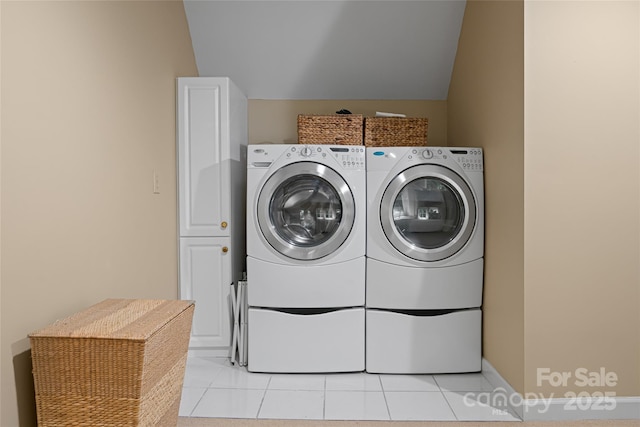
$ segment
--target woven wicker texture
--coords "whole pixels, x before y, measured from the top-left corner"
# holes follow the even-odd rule
[[[422,118],[382,117],[368,117],[365,119],[364,132],[364,145],[369,146],[423,146],[427,145],[428,118]]]
[[[323,144],[346,145],[363,145],[363,116],[358,114],[337,114],[333,115],[298,115],[298,144]]]
[[[192,301],[136,300],[107,300],[88,309],[53,324],[30,335],[38,422],[38,426],[176,426],[194,306]]]

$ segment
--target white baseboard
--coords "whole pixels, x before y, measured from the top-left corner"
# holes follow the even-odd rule
[[[609,397],[590,396],[580,397],[575,399],[565,398],[525,398],[510,385],[487,360],[482,359],[482,372],[495,389],[505,394],[505,399],[515,414],[525,421],[561,421],[599,419],[640,419],[640,396],[628,397],[607,396]]]
[[[570,398],[525,399],[523,404],[525,405],[524,416],[525,421],[533,420],[542,421],[558,421],[600,419],[640,419],[640,397],[596,397],[587,396],[574,399]]]
[[[491,383],[495,390],[499,390],[505,394],[505,399],[513,411],[520,419],[524,419],[522,401],[522,397],[498,372],[484,357],[482,360],[482,372],[485,377]]]

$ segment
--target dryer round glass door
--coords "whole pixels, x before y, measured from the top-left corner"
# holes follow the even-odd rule
[[[436,165],[419,165],[408,169],[397,175],[386,188],[381,201],[380,218],[383,230],[388,240],[398,251],[411,258],[422,261],[437,261],[450,257],[463,248],[473,233],[477,216],[475,199],[469,185],[459,175],[447,168]]]
[[[283,167],[270,176],[262,188],[258,199],[257,214],[259,227],[265,238],[274,249],[283,255],[297,260],[315,260],[334,252],[344,243],[352,230],[355,216],[355,204],[351,190],[343,178],[331,168],[314,162],[297,162]]]

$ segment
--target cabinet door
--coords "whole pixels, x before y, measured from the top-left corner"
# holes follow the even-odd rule
[[[195,310],[193,319],[190,344],[190,348],[226,348],[230,345],[231,327],[229,305],[230,286],[232,281],[231,272],[232,266],[229,246],[230,238],[196,238],[180,238],[180,299],[195,300]]]
[[[228,115],[229,81],[225,78],[179,78],[178,83],[178,165],[180,224],[180,236],[228,236],[227,224],[229,220],[230,210],[229,134]]]

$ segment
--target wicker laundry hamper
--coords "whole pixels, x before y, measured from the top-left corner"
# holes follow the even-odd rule
[[[332,115],[298,115],[298,144],[323,144],[346,145],[363,145],[363,116],[359,114],[336,114]]]
[[[193,301],[161,300],[135,300],[109,299],[30,334],[37,412],[38,426],[176,426],[177,421],[194,306]]]
[[[364,144],[371,147],[382,146],[427,146],[428,118],[382,117],[368,117],[365,119],[364,132]]]

